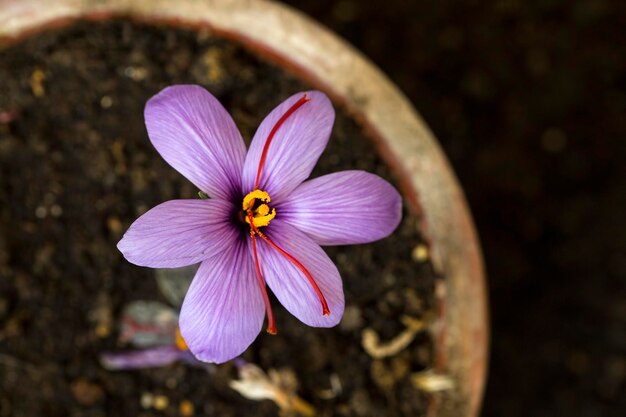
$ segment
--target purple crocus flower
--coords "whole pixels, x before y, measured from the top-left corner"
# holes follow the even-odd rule
[[[318,90],[295,94],[273,110],[260,125],[247,152],[244,142],[232,119],[215,97],[199,86],[181,85],[166,88],[147,102],[145,120],[150,139],[162,158],[211,198],[167,201],[151,209],[132,224],[117,246],[127,259],[136,265],[158,268],[174,268],[202,262],[183,302],[179,323],[182,335],[192,353],[200,360],[221,363],[240,355],[258,335],[267,314],[269,334],[276,334],[276,326],[265,284],[291,313],[310,327],[333,327],[340,321],[344,310],[344,296],[339,271],[319,245],[339,245],[372,242],[388,235],[397,227],[401,217],[401,197],[391,185],[376,175],[361,171],[343,171],[306,181],[327,144],[334,120],[334,111],[328,98]]]
[[[199,368],[206,369],[206,367],[214,366],[199,361],[187,350],[181,350],[175,345],[166,345],[122,352],[105,352],[100,355],[100,361],[103,367],[109,370],[121,370],[142,369],[164,367],[176,362],[181,361]]]

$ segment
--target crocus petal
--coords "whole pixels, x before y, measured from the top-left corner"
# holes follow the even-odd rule
[[[167,162],[200,189],[212,197],[224,199],[239,198],[238,194],[241,186],[241,173],[246,151],[244,142],[233,120],[216,98],[200,86],[194,85],[179,85],[166,88],[149,100],[146,105],[144,115],[149,136],[156,149]]]
[[[299,261],[310,272],[328,303],[330,315],[324,316],[321,303],[311,284],[302,271],[283,255],[259,238],[258,244],[259,261],[263,275],[267,283],[276,296],[289,312],[307,325],[317,327],[331,327],[337,325],[343,315],[344,307],[344,294],[340,275],[336,267],[320,246],[303,233],[294,227],[275,218],[265,232],[267,237]]]
[[[101,354],[100,359],[102,366],[108,370],[118,370],[141,369],[167,366],[183,357],[185,353],[174,346],[160,346],[148,349],[114,353],[110,352]]]
[[[223,363],[241,354],[253,341],[261,330],[265,312],[263,298],[256,279],[254,267],[244,239],[240,239],[221,254],[202,263],[192,283],[183,303],[180,315],[180,331],[191,352],[200,360],[207,362]]]
[[[163,203],[153,208],[144,214],[133,223],[118,244],[118,248],[129,262],[142,266],[157,268],[171,268],[192,265],[217,254],[235,241],[239,233],[229,220],[234,210],[232,204],[226,201],[210,199],[197,199],[195,200],[174,200]]]
[[[335,114],[330,101],[323,93],[316,91],[294,94],[273,110],[263,121],[255,134],[245,161],[243,175],[243,191],[248,192],[253,190],[259,164],[264,146],[271,131],[281,117],[299,100],[306,94],[310,100],[297,109],[278,129],[269,147],[260,178],[259,188],[268,192],[273,201],[277,202],[287,195],[309,176],[327,143],[331,132]]]
[[[391,184],[376,175],[361,171],[344,171],[323,176],[303,183],[289,195],[287,200],[275,208],[280,218],[304,232],[320,245],[337,245],[367,243],[383,238],[393,232],[401,220],[402,203],[401,196]]]

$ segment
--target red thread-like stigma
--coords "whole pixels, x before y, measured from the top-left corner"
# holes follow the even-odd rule
[[[253,231],[259,235],[263,240],[280,253],[284,256],[297,267],[299,268],[306,277],[310,283],[318,297],[322,306],[322,314],[325,316],[330,315],[330,311],[326,300],[321,290],[317,284],[315,280],[311,274],[302,263],[301,263],[294,257],[282,248],[270,240],[265,234],[254,228]]]
[[[276,123],[273,127],[269,134],[264,146],[259,163],[254,188],[255,190],[258,189],[261,175],[262,169],[264,165],[269,147],[276,133],[282,124],[299,108],[308,101],[311,100],[307,94],[305,93],[302,97],[287,110]]]
[[[254,216],[251,208],[255,203],[254,199],[249,203],[250,209],[246,210],[250,225],[250,233],[257,276],[262,292],[266,308],[268,319],[267,333],[276,334],[276,326],[268,295],[265,286],[265,282],[262,276],[258,259],[255,233],[267,243],[285,257],[299,269],[300,269],[310,283],[318,297],[322,306],[322,312],[323,316],[330,315],[330,311],[326,300],[322,292],[310,272],[294,257],[282,248],[273,242],[254,225]],[[311,100],[309,96],[305,93],[302,97],[293,104],[279,119],[273,127],[268,136],[264,145],[260,159],[254,186],[255,191],[259,189],[259,184],[263,167],[265,163],[270,144],[278,130],[291,115],[307,102]]]
[[[275,321],[269,298],[266,288],[265,282],[262,276],[259,263],[256,244],[256,240],[253,230],[250,234],[251,238],[254,260],[258,283],[259,283],[264,301],[267,315],[268,319],[267,333],[274,335],[277,334],[277,330]],[[253,227],[252,213],[250,210],[248,214],[250,221],[251,227]]]

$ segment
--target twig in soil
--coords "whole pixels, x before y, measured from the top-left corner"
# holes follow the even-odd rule
[[[425,329],[425,325],[423,321],[411,317],[405,316],[401,319],[406,329],[393,339],[386,343],[380,343],[379,335],[371,328],[364,329],[362,333],[362,345],[366,352],[372,357],[376,359],[380,359],[396,355],[410,345],[418,333]]]

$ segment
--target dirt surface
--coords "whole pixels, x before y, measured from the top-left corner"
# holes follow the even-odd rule
[[[148,98],[169,84],[200,83],[214,93],[230,112],[248,140],[263,117],[284,98],[307,87],[235,46],[204,33],[200,35],[174,29],[162,30],[122,22],[105,25],[91,23],[40,35],[0,52],[0,416],[150,416],[154,415],[275,416],[278,408],[271,401],[253,402],[230,389],[227,383],[237,375],[233,364],[220,365],[210,373],[180,364],[153,370],[108,372],[98,364],[99,353],[124,348],[118,342],[118,322],[122,308],[132,300],[164,300],[156,285],[153,270],[130,265],[114,247],[130,223],[147,209],[168,199],[196,197],[196,189],[161,159],[149,143],[143,123],[143,106]],[[343,276],[348,309],[341,326],[328,330],[306,328],[273,301],[280,334],[274,337],[262,333],[243,358],[264,368],[291,369],[300,383],[299,394],[323,415],[379,416],[424,415],[426,397],[411,384],[411,375],[431,365],[431,345],[428,335],[420,333],[408,348],[388,359],[374,360],[361,347],[362,330],[372,328],[386,342],[404,330],[400,317],[427,318],[433,306],[433,286],[436,278],[428,260],[416,260],[414,249],[422,243],[416,232],[416,219],[407,213],[393,236],[375,244],[327,249]],[[394,180],[355,124],[339,110],[331,141],[314,175],[351,168],[364,169]],[[338,380],[341,388],[330,395],[328,391]]]
[[[381,67],[411,99],[443,146],[459,176],[475,216],[484,251],[489,278],[492,325],[491,366],[483,413],[484,417],[569,416],[623,416],[626,405],[626,241],[624,214],[626,210],[626,93],[626,11],[624,2],[599,0],[504,0],[492,1],[388,0],[383,3],[354,0],[286,0],[344,37]]]

